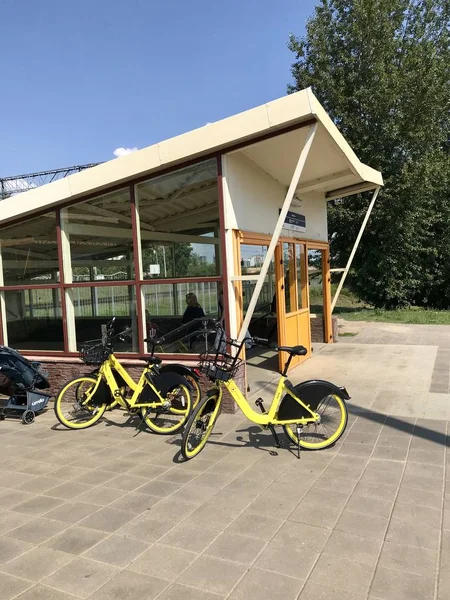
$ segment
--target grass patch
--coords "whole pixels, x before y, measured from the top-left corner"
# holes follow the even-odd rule
[[[339,333],[339,337],[354,337],[358,334],[354,332],[341,332],[343,333]]]
[[[364,321],[411,324],[425,324],[450,325],[450,311],[438,311],[421,308],[390,310],[372,309],[368,308],[351,311],[340,311],[337,307],[333,314],[349,321]]]
[[[412,307],[408,309],[387,310],[381,309],[376,309],[362,301],[350,291],[344,288],[339,298],[333,314],[345,320],[410,324],[425,324],[450,325],[450,311],[431,310],[419,307]],[[332,284],[332,297],[334,296],[337,286]],[[349,333],[339,335],[350,336],[354,334]]]

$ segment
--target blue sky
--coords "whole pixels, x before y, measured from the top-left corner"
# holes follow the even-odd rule
[[[0,0],[0,36],[2,48],[2,91],[0,102],[0,177],[111,159],[116,147],[143,147],[285,95],[293,57],[286,47],[289,32],[303,34],[306,20],[313,12],[315,0],[230,0],[226,2],[167,0],[163,3],[152,0],[76,0]]]

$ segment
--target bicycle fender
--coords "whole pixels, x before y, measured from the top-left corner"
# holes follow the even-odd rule
[[[189,389],[190,387],[189,382],[180,374],[173,372],[164,372],[154,376],[149,373],[146,374],[146,378],[149,384],[153,385],[162,397],[165,397],[168,392],[176,386],[183,385]],[[142,393],[143,394],[156,401],[158,399],[150,385],[146,385]]]
[[[194,370],[187,366],[179,363],[173,364],[166,364],[160,367],[160,373],[164,373],[169,372],[176,373],[183,376],[189,376],[193,378],[197,381],[199,381],[200,377]],[[188,388],[193,389],[190,383]],[[190,382],[185,382],[188,383]]]
[[[335,395],[344,400],[349,400],[350,396],[344,387],[339,387],[330,382],[322,380],[309,380],[294,386],[289,380],[284,383],[289,392],[290,391],[312,410],[314,411],[322,399],[330,395]],[[310,413],[307,411],[288,393],[283,398],[280,404],[278,412],[278,419],[283,420],[290,420],[300,418],[311,417]]]

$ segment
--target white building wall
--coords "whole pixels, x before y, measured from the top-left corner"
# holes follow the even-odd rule
[[[286,187],[280,184],[242,152],[238,152],[223,156],[224,197],[225,213],[225,229],[238,229],[245,231],[267,234],[273,233],[278,216],[287,191]],[[282,236],[327,242],[327,224],[326,201],[323,194],[315,194],[309,193],[306,197],[299,196],[300,204],[295,200],[290,210],[306,216],[306,232],[294,232],[283,229]]]

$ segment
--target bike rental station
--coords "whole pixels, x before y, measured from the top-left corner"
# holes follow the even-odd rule
[[[333,339],[327,213],[327,201],[374,190],[375,195],[382,184],[382,174],[361,163],[309,88],[291,95],[102,164],[0,202],[0,343],[44,364],[52,387],[81,372],[79,352],[84,343],[100,337],[101,327],[115,316],[118,328],[129,328],[130,335],[118,341],[114,353],[132,373],[143,369],[139,357],[150,354],[149,338],[165,340],[153,349],[165,361],[196,365],[201,355],[218,343],[210,323],[218,319],[229,336],[242,341],[248,336],[261,336],[280,346],[304,345],[308,354],[291,358],[291,370],[310,356],[313,342],[331,343]],[[246,343],[247,372],[240,373],[242,390],[246,390],[251,365],[281,371],[288,355],[265,352]],[[232,402],[224,410],[233,411]]]

